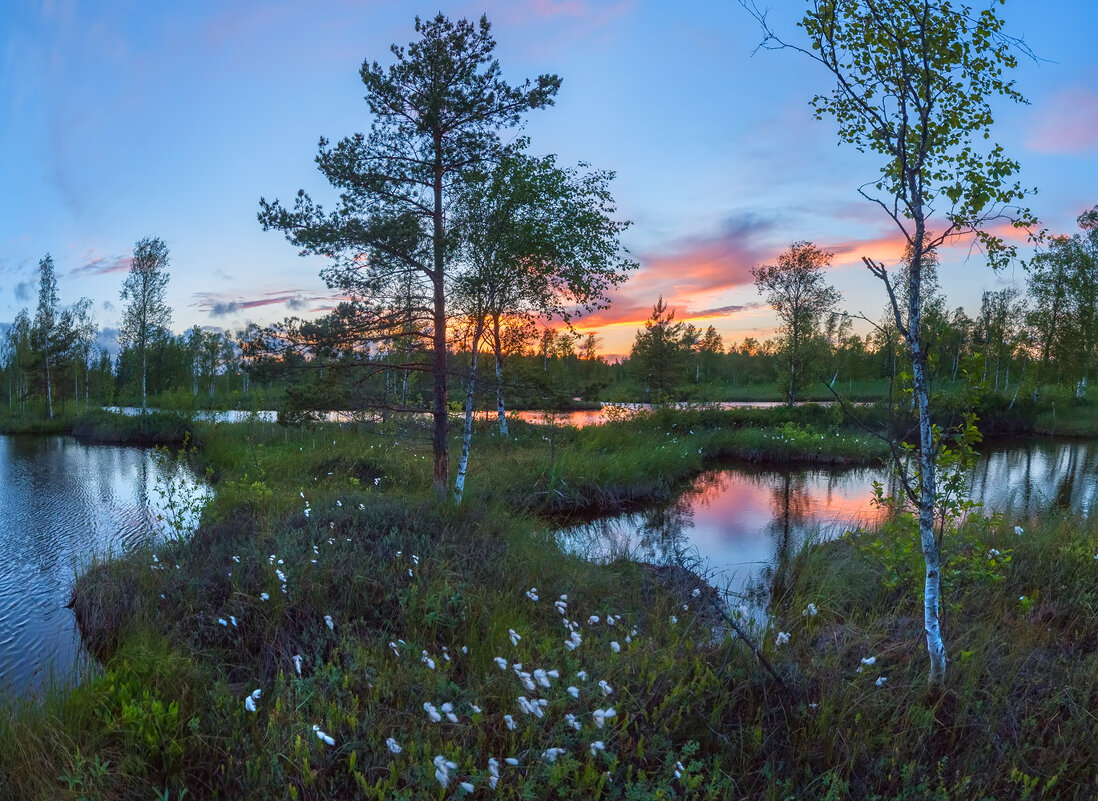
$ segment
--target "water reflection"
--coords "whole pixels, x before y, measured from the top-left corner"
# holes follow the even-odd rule
[[[889,493],[897,488],[896,478],[885,467],[844,470],[761,470],[745,463],[701,474],[672,504],[569,526],[557,534],[564,548],[598,561],[626,557],[655,563],[692,562],[708,574],[713,585],[741,594],[757,576],[782,578],[791,559],[810,537],[834,537],[846,529],[875,522],[881,513],[873,504],[873,481],[881,481]],[[1098,501],[1098,443],[1042,439],[1000,443],[986,449],[968,476],[972,498],[983,503],[986,512],[1001,512],[1020,524],[1053,507],[1089,516]]]
[[[72,612],[65,608],[75,575],[94,558],[117,554],[156,539],[161,532],[156,517],[165,510],[162,489],[172,483],[185,491],[198,491],[195,480],[182,465],[155,462],[148,451],[135,448],[81,445],[66,437],[28,437],[0,436],[0,589],[0,692],[28,692],[41,685],[51,670],[62,680],[68,677],[77,659],[78,644]]]

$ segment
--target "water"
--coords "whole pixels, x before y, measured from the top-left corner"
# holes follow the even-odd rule
[[[66,608],[75,576],[95,558],[116,555],[157,540],[164,531],[156,516],[165,512],[165,498],[161,491],[171,483],[184,491],[207,492],[182,465],[157,460],[151,451],[130,447],[81,445],[69,437],[0,436],[0,577],[0,693],[28,693],[43,685],[51,674],[59,681],[70,680],[78,660],[79,643],[72,611]],[[184,521],[190,527],[197,521]]]
[[[670,563],[685,558],[708,575],[715,587],[741,594],[751,583],[792,556],[810,537],[834,537],[849,528],[875,521],[880,513],[872,504],[874,479],[888,485],[894,482],[887,468],[772,470],[741,464],[703,473],[671,503],[628,514],[610,516],[562,529],[558,535],[564,548],[599,561],[627,557],[655,563]],[[1098,442],[1041,439],[1000,443],[987,448],[968,476],[972,497],[983,503],[985,511],[999,511],[1015,524],[1025,527],[1031,519],[1052,507],[1089,516],[1098,510]]]
[[[629,415],[639,412],[647,412],[652,410],[652,404],[624,403],[606,403],[600,409],[564,411],[539,411],[535,410],[507,412],[508,418],[521,420],[529,423],[581,427],[603,424],[616,415]],[[769,401],[741,402],[716,402],[703,404],[707,408],[731,409],[736,408],[770,408],[785,406],[784,402]],[[689,404],[672,404],[671,406],[687,408]],[[490,412],[490,419],[495,419],[495,412]],[[819,405],[830,405],[826,403]]]

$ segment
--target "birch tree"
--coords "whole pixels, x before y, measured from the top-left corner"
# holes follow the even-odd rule
[[[157,237],[145,237],[135,244],[130,270],[120,293],[120,299],[127,302],[120,327],[119,340],[122,345],[136,347],[141,358],[141,409],[147,409],[147,354],[150,343],[157,331],[170,325],[171,319],[171,310],[165,302],[165,292],[169,277],[167,271],[169,252],[165,243]]]
[[[39,263],[40,278],[38,303],[34,320],[32,342],[41,353],[44,360],[48,415],[52,419],[54,415],[52,398],[51,361],[55,349],[59,322],[58,315],[59,297],[54,262],[48,253]]]
[[[259,218],[264,228],[280,230],[305,254],[312,253],[332,258],[332,266],[321,273],[330,287],[350,295],[365,312],[381,309],[379,325],[387,329],[410,275],[417,285],[416,307],[429,317],[434,389],[432,401],[435,492],[446,494],[449,482],[448,429],[448,300],[452,263],[458,242],[448,231],[447,205],[451,195],[469,175],[500,152],[500,131],[520,125],[526,112],[551,105],[561,80],[549,74],[513,87],[502,79],[488,20],[452,22],[441,13],[429,20],[415,19],[416,40],[406,47],[392,46],[393,65],[364,61],[360,72],[373,122],[370,132],[347,137],[332,146],[322,137],[316,162],[323,175],[341,194],[335,212],[327,213],[300,190],[291,211],[261,198]]]
[[[781,356],[784,361],[782,383],[787,405],[792,406],[806,383],[812,343],[818,341],[820,325],[824,318],[835,309],[841,297],[839,292],[827,284],[823,269],[830,265],[832,254],[822,250],[809,242],[793,242],[790,248],[779,255],[776,264],[760,266],[752,269],[756,287],[775,311],[781,323],[779,331]]]
[[[1020,166],[991,140],[992,101],[1025,102],[1007,75],[1025,46],[1007,35],[995,2],[976,12],[971,5],[940,0],[810,0],[800,25],[807,37],[807,44],[787,43],[770,28],[765,15],[749,0],[740,0],[764,27],[763,48],[796,50],[822,66],[836,82],[831,92],[812,99],[816,119],[832,118],[837,124],[839,139],[878,159],[879,173],[858,189],[861,195],[885,214],[910,247],[911,260],[904,274],[907,303],[902,303],[886,263],[871,255],[862,258],[868,270],[883,285],[897,327],[912,364],[912,388],[918,424],[914,475],[904,474],[903,489],[917,512],[925,572],[923,607],[931,686],[945,684],[947,651],[940,620],[941,542],[935,534],[936,458],[940,443],[932,421],[922,320],[924,263],[948,238],[973,235],[993,268],[1006,265],[1016,250],[989,229],[994,220],[1008,220],[1018,227],[1034,224],[1033,214],[1018,205],[1027,193],[1015,178]]]
[[[461,188],[453,228],[459,232],[462,256],[468,267],[457,280],[457,298],[472,335],[473,366],[467,389],[466,438],[471,428],[471,402],[478,348],[482,338],[487,336],[495,359],[497,415],[501,434],[507,435],[503,366],[508,343],[516,332],[521,340],[538,318],[557,319],[568,325],[577,313],[607,307],[609,289],[623,282],[636,264],[627,257],[619,237],[630,223],[614,220],[615,204],[609,188],[613,172],[558,165],[556,156],[532,157],[522,151],[526,143],[522,141],[503,152],[500,159]],[[467,458],[466,446],[458,469],[463,477]]]

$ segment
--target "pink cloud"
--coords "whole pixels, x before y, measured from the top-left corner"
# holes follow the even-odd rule
[[[91,254],[90,250],[85,256],[86,262],[70,271],[69,275],[99,275],[129,271],[132,263],[132,257],[116,257],[110,258],[106,257],[88,258]]]
[[[1043,152],[1062,154],[1078,154],[1098,150],[1098,93],[1089,89],[1076,87],[1060,90],[1038,110],[1038,120],[1031,133],[1027,143],[1031,148]]]

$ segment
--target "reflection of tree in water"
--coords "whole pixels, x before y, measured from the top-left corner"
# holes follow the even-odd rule
[[[791,559],[804,542],[804,537],[810,523],[815,520],[812,512],[807,477],[804,472],[785,471],[773,478],[772,503],[772,519],[767,529],[775,544],[775,556],[768,576],[770,585],[776,589],[787,580]]]
[[[565,550],[595,561],[612,561],[618,559],[628,559],[659,564],[680,563],[687,550],[687,532],[692,526],[693,514],[691,493],[686,493],[671,503],[631,513],[602,518],[558,531],[558,541]]]

